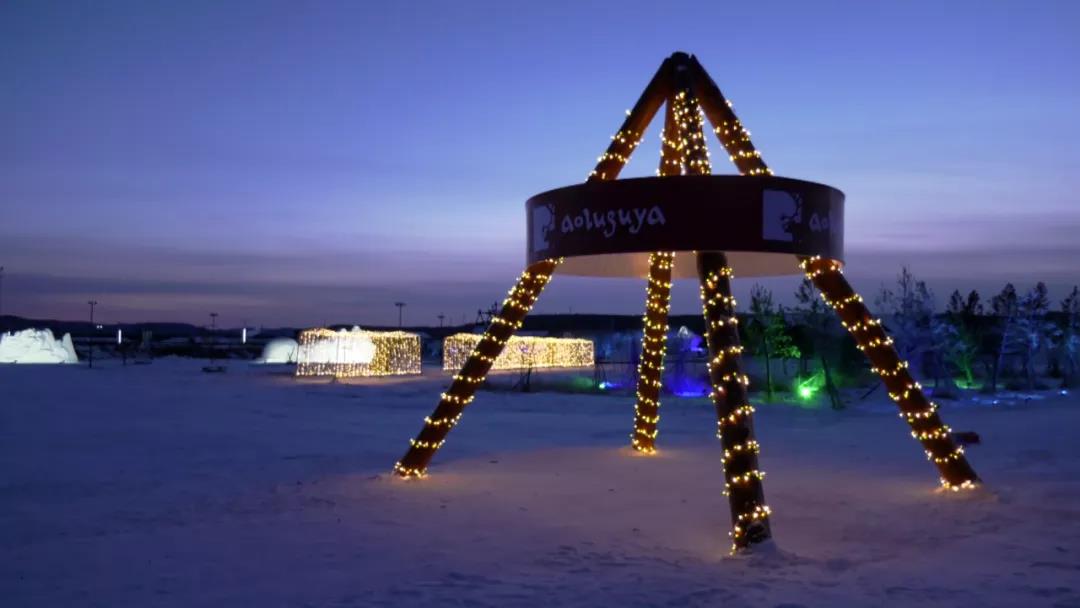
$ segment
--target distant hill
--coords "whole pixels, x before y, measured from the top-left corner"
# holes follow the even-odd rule
[[[55,334],[71,333],[75,337],[115,333],[118,328],[133,337],[145,330],[150,330],[156,339],[205,335],[211,333],[208,328],[185,323],[161,322],[102,324],[100,330],[86,321],[67,321],[51,319],[36,319],[5,315],[0,317],[0,331],[17,331],[29,328],[48,328]],[[583,332],[637,331],[641,329],[642,317],[637,315],[566,314],[539,314],[526,317],[522,330],[526,332],[572,333]],[[422,332],[433,337],[443,337],[454,333],[474,331],[477,326],[473,323],[446,327],[412,326],[401,328],[407,331]],[[684,326],[699,334],[703,331],[703,319],[697,315],[675,315],[669,318],[672,329]],[[294,336],[305,327],[260,328],[259,337]],[[390,331],[398,327],[376,326],[350,322],[330,324],[335,328],[359,325],[366,329]],[[219,334],[230,334],[240,332],[239,328],[222,328],[213,332]]]
[[[87,321],[68,321],[49,319],[34,319],[8,315],[0,316],[0,331],[6,332],[23,330],[29,328],[47,328],[57,335],[69,333],[76,337],[115,333],[119,329],[133,337],[145,330],[150,330],[156,338],[202,336],[211,333],[208,328],[185,323],[163,322],[91,324]],[[263,328],[259,334],[263,336],[294,335],[297,330],[293,328]],[[215,331],[216,334],[238,333],[240,329],[223,328]]]

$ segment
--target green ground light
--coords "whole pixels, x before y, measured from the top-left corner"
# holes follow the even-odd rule
[[[983,382],[976,380],[969,381],[966,377],[959,377],[954,380],[955,384],[960,388],[966,390],[981,390],[983,387]]]
[[[793,394],[801,400],[805,402],[816,401],[816,395],[825,384],[823,374],[819,372],[805,379],[800,380],[796,379],[793,389]]]

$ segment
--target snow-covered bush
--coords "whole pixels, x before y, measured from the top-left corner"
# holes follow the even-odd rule
[[[261,357],[255,360],[256,363],[271,364],[295,364],[297,361],[298,341],[290,338],[274,338],[265,345]]]

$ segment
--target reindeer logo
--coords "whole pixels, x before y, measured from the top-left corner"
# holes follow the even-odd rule
[[[534,207],[532,211],[531,224],[531,248],[533,252],[541,252],[547,250],[550,246],[548,235],[555,230],[555,216],[553,206],[549,204]]]
[[[795,242],[795,226],[801,223],[802,207],[801,197],[797,197],[790,192],[779,190],[765,190],[763,194],[763,223],[762,238],[768,240],[790,242]]]
[[[806,243],[813,239],[817,233],[828,233],[830,229],[830,218],[814,212],[807,217],[802,194],[780,190],[765,190],[763,197],[763,227],[762,238],[766,240],[800,243]]]

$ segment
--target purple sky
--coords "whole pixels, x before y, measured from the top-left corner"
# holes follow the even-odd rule
[[[695,53],[725,92],[777,174],[825,182],[847,192],[847,273],[869,297],[905,263],[935,288],[940,303],[954,287],[997,291],[1006,280],[1025,290],[1035,279],[1047,281],[1055,298],[1080,279],[1080,35],[1080,2],[703,2],[697,11],[654,2],[45,2],[0,2],[0,256],[5,314],[82,319],[92,296],[105,321],[179,320],[203,323],[216,310],[221,324],[397,323],[396,300],[407,301],[406,322],[434,324],[440,311],[456,322],[504,295],[524,263],[524,200],[536,192],[582,181],[661,60],[676,49]],[[641,313],[644,281],[556,277],[536,311]],[[623,175],[652,175],[658,158],[658,133],[652,130]],[[699,311],[695,284],[677,286],[674,313]],[[796,278],[766,282],[781,295],[795,290]]]

